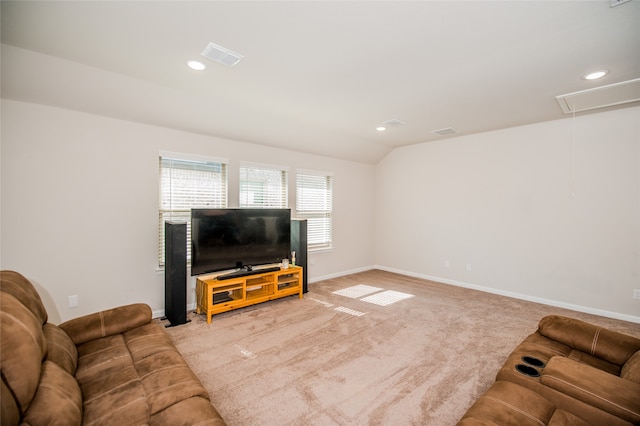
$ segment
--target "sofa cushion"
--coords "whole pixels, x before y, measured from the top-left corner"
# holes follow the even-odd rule
[[[117,334],[88,342],[78,346],[78,367],[76,373],[76,378],[82,390],[84,401],[84,420],[86,424],[142,424],[148,421],[149,411],[146,394],[132,360],[124,339],[123,335]]]
[[[198,396],[208,399],[208,394],[197,378],[179,353],[162,327],[155,323],[150,323],[123,333],[123,338],[146,392],[150,406],[151,413],[154,414],[174,405],[179,402],[193,396]]]
[[[621,373],[621,366],[613,363],[606,360],[583,352],[578,350],[572,350],[570,354],[566,357],[568,358],[591,366],[598,369],[617,376]]]
[[[78,365],[76,376],[84,395],[85,424],[122,424],[126,419],[126,423],[145,423],[149,421],[149,417],[161,413],[166,409],[176,406],[164,416],[158,417],[158,423],[163,419],[174,419],[172,413],[179,417],[178,405],[193,397],[199,397],[209,404],[207,392],[188,366],[160,325],[152,322],[122,333],[93,340],[78,346]],[[183,412],[184,419],[199,420],[196,412],[207,413],[208,409],[203,408],[190,413]],[[213,410],[214,417],[219,418],[218,414]]]
[[[548,426],[587,426],[592,424],[581,419],[570,413],[564,410],[556,409],[548,423]]]
[[[558,410],[553,403],[532,391],[513,383],[501,381],[497,381],[480,397],[466,413],[458,425],[516,425],[520,426],[565,425],[586,426],[588,423],[572,414]]]
[[[0,381],[0,425],[18,425],[20,422],[20,411],[17,405],[17,401],[15,400],[3,378]]]
[[[104,392],[94,394],[92,399],[83,401],[84,414],[83,425],[141,425],[148,424],[149,414],[149,410],[144,390],[139,380],[125,381],[118,386],[105,389]]]
[[[192,397],[179,402],[152,416],[150,422],[150,426],[222,426],[226,424],[215,408],[211,404],[209,400],[201,397]]]
[[[23,423],[27,425],[51,425],[70,426],[82,424],[82,397],[80,389],[74,377],[54,362],[46,361],[43,364],[41,379],[34,399],[25,415]]]
[[[540,382],[544,385],[556,390],[577,400],[605,411],[634,424],[640,424],[640,384],[633,382],[605,372],[591,366],[563,357],[553,357],[542,371]]]
[[[568,346],[544,337],[537,333],[528,337],[514,349],[496,375],[496,380],[509,381],[531,390],[550,401],[559,409],[570,412],[594,424],[619,425],[629,426],[629,422],[601,409],[576,399],[540,382],[540,377],[533,377],[522,374],[518,371],[516,366],[520,364],[526,364],[522,357],[529,356],[542,360],[547,366],[551,358],[567,358],[573,352]],[[533,367],[541,374],[547,368]],[[569,360],[575,364],[580,364],[576,361]]]
[[[145,358],[136,363],[136,368],[141,378],[150,405],[151,415],[161,411],[185,399],[195,396],[208,397],[207,392],[179,353],[175,350],[167,350]]]
[[[14,271],[0,271],[0,286],[3,293],[10,294],[18,299],[38,320],[42,324],[46,323],[48,318],[47,312],[38,293],[32,283],[22,275]]]
[[[620,377],[640,384],[640,349],[625,363],[620,373]]]
[[[61,328],[51,323],[47,323],[43,326],[43,330],[48,349],[47,360],[54,362],[60,366],[71,375],[75,374],[77,366],[77,360],[78,356],[76,346]]]
[[[572,318],[555,315],[545,316],[540,322],[538,330],[541,335],[560,342],[578,350],[621,366],[637,351],[640,350],[640,340],[632,336],[626,335],[592,324]]]
[[[42,362],[46,354],[46,344],[40,321],[32,312],[15,297],[8,293],[2,293],[0,300],[0,333],[2,337],[0,351],[0,364],[2,377],[20,412],[22,415],[27,410],[35,394],[41,374]]]
[[[176,350],[167,333],[156,323],[152,322],[126,332],[123,337],[133,360],[137,362],[149,356],[168,350]]]

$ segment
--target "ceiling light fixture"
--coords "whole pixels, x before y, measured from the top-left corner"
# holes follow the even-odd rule
[[[376,129],[378,132],[382,132],[386,130],[386,127],[382,126],[378,126],[380,127],[376,127]]]
[[[198,61],[192,60],[191,60],[187,62],[187,64],[190,68],[194,70],[201,71],[205,69],[206,67],[204,64]]]
[[[601,78],[607,74],[609,70],[597,70],[599,71],[592,72],[585,74],[582,78],[586,80],[595,80]]]

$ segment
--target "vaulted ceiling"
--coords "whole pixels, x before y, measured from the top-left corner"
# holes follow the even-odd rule
[[[640,78],[640,1],[629,1],[613,7],[606,1],[324,1],[193,1],[1,1],[2,97],[56,106],[209,135],[374,164],[396,147],[444,139],[432,131],[452,127],[461,135],[566,117],[555,100],[557,95]],[[245,56],[235,67],[224,66],[199,55],[210,41]],[[603,69],[610,72],[600,80],[590,81],[581,78],[586,72]],[[190,59],[200,60],[208,68],[196,72],[185,65]],[[379,133],[375,128],[390,120],[401,121]]]

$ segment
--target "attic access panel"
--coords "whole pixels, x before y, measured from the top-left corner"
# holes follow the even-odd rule
[[[626,81],[584,90],[557,96],[555,97],[564,113],[567,114],[625,104],[640,101],[640,78]]]

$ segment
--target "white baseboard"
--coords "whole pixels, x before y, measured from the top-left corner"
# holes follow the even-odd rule
[[[165,315],[165,309],[161,309],[159,310],[152,311],[152,318],[154,319],[163,318]],[[190,312],[196,309],[195,302],[193,303],[188,304],[186,308],[187,312]]]
[[[484,292],[547,305],[575,311],[587,313],[634,323],[640,323],[640,317],[578,305],[570,304],[549,299],[535,297],[523,294],[463,282],[424,274],[420,274],[408,271],[377,265],[363,267],[332,274],[316,277],[309,280],[309,284],[375,269],[428,280],[450,285],[476,290]],[[157,310],[152,312],[152,318],[160,318],[164,317],[164,310]],[[187,306],[187,311],[191,311],[195,309],[195,303],[192,303]]]
[[[576,311],[631,322],[636,323],[640,323],[640,317],[578,305],[571,304],[554,300],[536,297],[518,293],[487,287],[439,277],[422,274],[377,265],[373,268],[386,271],[437,282],[480,291],[518,299]]]
[[[381,269],[374,265],[370,265],[372,266],[368,266],[360,268],[344,271],[338,273],[321,276],[313,278],[309,278],[308,284],[311,284],[317,282],[349,275],[374,269]]]

